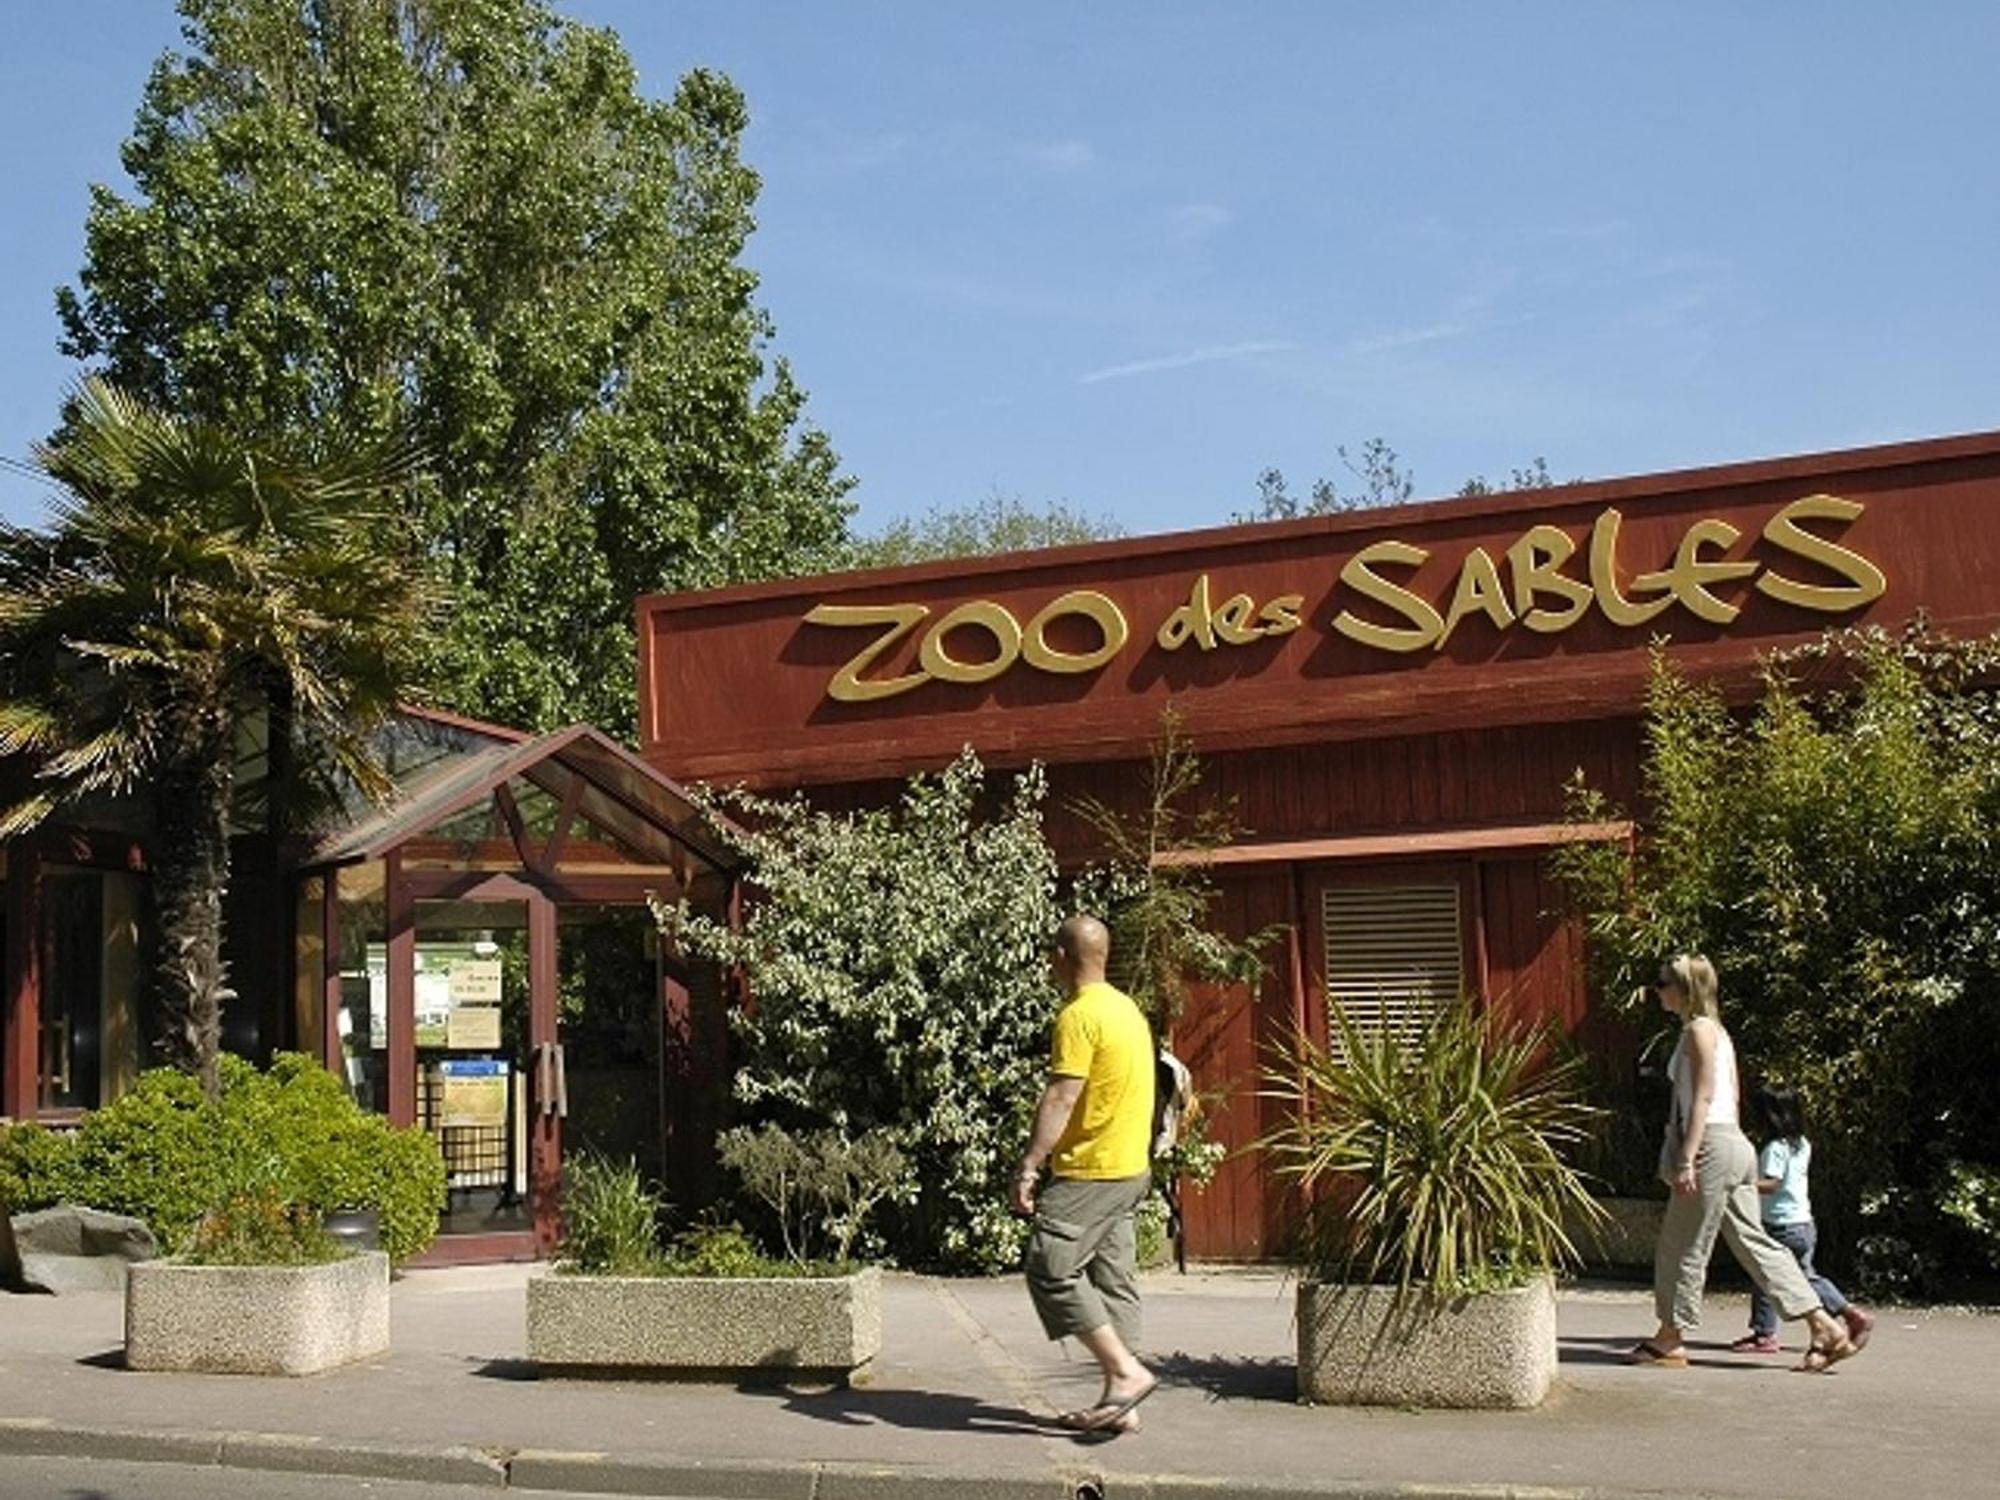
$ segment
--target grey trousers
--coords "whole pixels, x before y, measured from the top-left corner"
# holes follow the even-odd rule
[[[1103,1181],[1056,1177],[1039,1192],[1033,1230],[1025,1255],[1025,1271],[1032,1302],[1049,1339],[1079,1336],[1110,1323],[1128,1349],[1137,1349],[1141,1334],[1140,1302],[1136,1277],[1135,1212],[1153,1186],[1150,1172],[1131,1178]]]
[[[1786,1319],[1799,1319],[1821,1307],[1821,1299],[1809,1285],[1791,1251],[1773,1239],[1763,1225],[1756,1181],[1756,1154],[1749,1140],[1736,1127],[1712,1124],[1705,1128],[1695,1164],[1699,1190],[1693,1194],[1672,1193],[1655,1251],[1655,1309],[1660,1322],[1685,1331],[1700,1324],[1707,1269],[1718,1232],[1754,1283]]]

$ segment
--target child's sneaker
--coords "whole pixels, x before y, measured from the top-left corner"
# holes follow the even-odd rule
[[[1858,1306],[1850,1304],[1840,1314],[1855,1350],[1863,1348],[1870,1339],[1875,1320],[1873,1316]]]
[[[1732,1352],[1752,1354],[1777,1354],[1783,1351],[1775,1335],[1751,1332],[1733,1341],[1729,1347]]]

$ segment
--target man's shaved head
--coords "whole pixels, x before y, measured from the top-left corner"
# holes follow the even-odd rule
[[[1073,967],[1080,983],[1103,978],[1108,959],[1110,946],[1110,935],[1104,923],[1094,916],[1078,914],[1070,917],[1061,924],[1056,937],[1057,950]]]

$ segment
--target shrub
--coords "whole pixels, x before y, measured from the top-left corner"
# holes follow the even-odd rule
[[[886,1131],[877,1131],[851,1142],[833,1129],[795,1135],[769,1123],[757,1130],[741,1126],[724,1134],[719,1143],[722,1163],[739,1177],[746,1190],[774,1214],[786,1258],[804,1264],[815,1246],[822,1245],[836,1264],[848,1263],[855,1238],[874,1209],[885,1200],[910,1194],[906,1160]]]
[[[684,907],[655,907],[663,926],[694,955],[744,969],[757,1004],[731,1014],[741,1058],[733,1086],[747,1124],[773,1122],[793,1131],[835,1130],[851,1141],[883,1131],[908,1162],[903,1201],[885,1205],[867,1247],[917,1266],[990,1272],[1017,1265],[1025,1231],[1004,1204],[1010,1169],[1031,1125],[1057,999],[1045,954],[1057,923],[1055,862],[1042,830],[1043,776],[1031,769],[995,796],[970,751],[939,775],[914,777],[892,807],[836,814],[814,810],[804,798],[766,799],[742,792],[707,796],[711,809],[742,814],[747,826],[727,833],[760,894],[740,932]]]
[[[566,1161],[560,1249],[565,1269],[580,1274],[613,1275],[659,1274],[663,1258],[658,1237],[663,1204],[659,1195],[645,1185],[634,1161],[616,1162],[589,1155],[576,1155]]]
[[[1462,1000],[1447,1006],[1411,1041],[1388,1028],[1363,1032],[1338,1005],[1330,1009],[1338,1046],[1327,1047],[1298,1034],[1265,1071],[1266,1095],[1286,1106],[1287,1120],[1260,1143],[1308,1202],[1303,1261],[1320,1281],[1393,1281],[1403,1295],[1416,1286],[1443,1298],[1521,1282],[1577,1259],[1564,1222],[1592,1222],[1602,1214],[1564,1153],[1581,1147],[1598,1112],[1580,1101],[1576,1061],[1559,1058],[1550,1027],[1507,1023]]]
[[[33,1122],[22,1122],[9,1127],[0,1127],[0,1212],[21,1212],[76,1199],[76,1153],[73,1135],[53,1131]]]
[[[18,1176],[23,1184],[17,1207],[27,1209],[70,1200],[143,1219],[171,1254],[185,1250],[203,1217],[250,1192],[271,1192],[287,1205],[317,1215],[336,1208],[373,1209],[380,1218],[382,1247],[396,1260],[421,1251],[435,1235],[446,1189],[443,1162],[433,1139],[419,1128],[396,1129],[355,1105],[337,1077],[303,1054],[278,1054],[267,1074],[234,1055],[221,1057],[219,1097],[209,1101],[192,1075],[165,1068],[144,1071],[126,1096],[86,1115],[74,1138],[64,1143],[33,1126],[15,1126],[0,1143],[0,1184]]]
[[[221,1102],[225,1118],[241,1119],[243,1140],[269,1143],[258,1146],[288,1165],[287,1182],[297,1201],[321,1213],[342,1208],[372,1210],[378,1215],[382,1248],[399,1261],[424,1249],[434,1237],[445,1200],[445,1171],[435,1138],[419,1127],[393,1128],[381,1117],[358,1108],[337,1076],[303,1054],[280,1053],[264,1076],[246,1068],[239,1087],[225,1086]]]
[[[326,1231],[318,1214],[288,1199],[275,1183],[229,1193],[225,1200],[197,1223],[182,1251],[182,1258],[191,1264],[226,1266],[290,1266],[319,1264],[342,1258],[347,1253]]]
[[[166,1252],[178,1252],[206,1211],[222,1202],[231,1184],[248,1177],[237,1159],[249,1153],[240,1132],[224,1132],[219,1105],[206,1098],[196,1077],[169,1067],[142,1072],[129,1092],[110,1105],[87,1114],[76,1134],[76,1173],[71,1188],[77,1198],[95,1207],[145,1220]],[[237,1057],[221,1059],[224,1090],[239,1092],[250,1066]]]
[[[812,1273],[826,1268],[767,1256],[740,1226],[732,1222],[695,1225],[676,1237],[671,1254],[662,1264],[660,1274],[723,1278],[765,1278]]]
[[[1759,702],[1742,714],[1656,656],[1647,693],[1642,821],[1634,849],[1573,844],[1560,849],[1555,865],[1582,917],[1595,987],[1650,1022],[1660,1019],[1646,986],[1661,958],[1679,950],[1706,952],[1721,975],[1723,1009],[1746,1073],[1785,1080],[1807,1098],[1815,1142],[1813,1190],[1824,1261],[1882,1291],[1922,1290],[1940,1271],[1979,1274],[2000,1268],[1990,1183],[2000,1172],[2000,1096],[1990,1085],[2000,1066],[2000,692],[2000,639],[1957,643],[1917,625],[1897,636],[1874,630],[1839,632],[1768,665]],[[1578,783],[1571,804],[1579,819],[1615,815],[1601,794]]]

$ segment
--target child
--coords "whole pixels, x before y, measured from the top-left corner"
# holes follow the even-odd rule
[[[1763,1223],[1768,1233],[1796,1256],[1801,1270],[1829,1313],[1842,1318],[1856,1349],[1866,1344],[1872,1332],[1873,1316],[1846,1300],[1834,1283],[1815,1272],[1812,1261],[1817,1237],[1809,1200],[1808,1177],[1812,1147],[1806,1136],[1803,1108],[1796,1091],[1781,1085],[1761,1085],[1752,1093],[1753,1114],[1766,1141],[1759,1154],[1758,1177]],[[1752,1290],[1751,1331],[1731,1344],[1731,1350],[1747,1353],[1779,1353],[1777,1308],[1760,1292]]]

